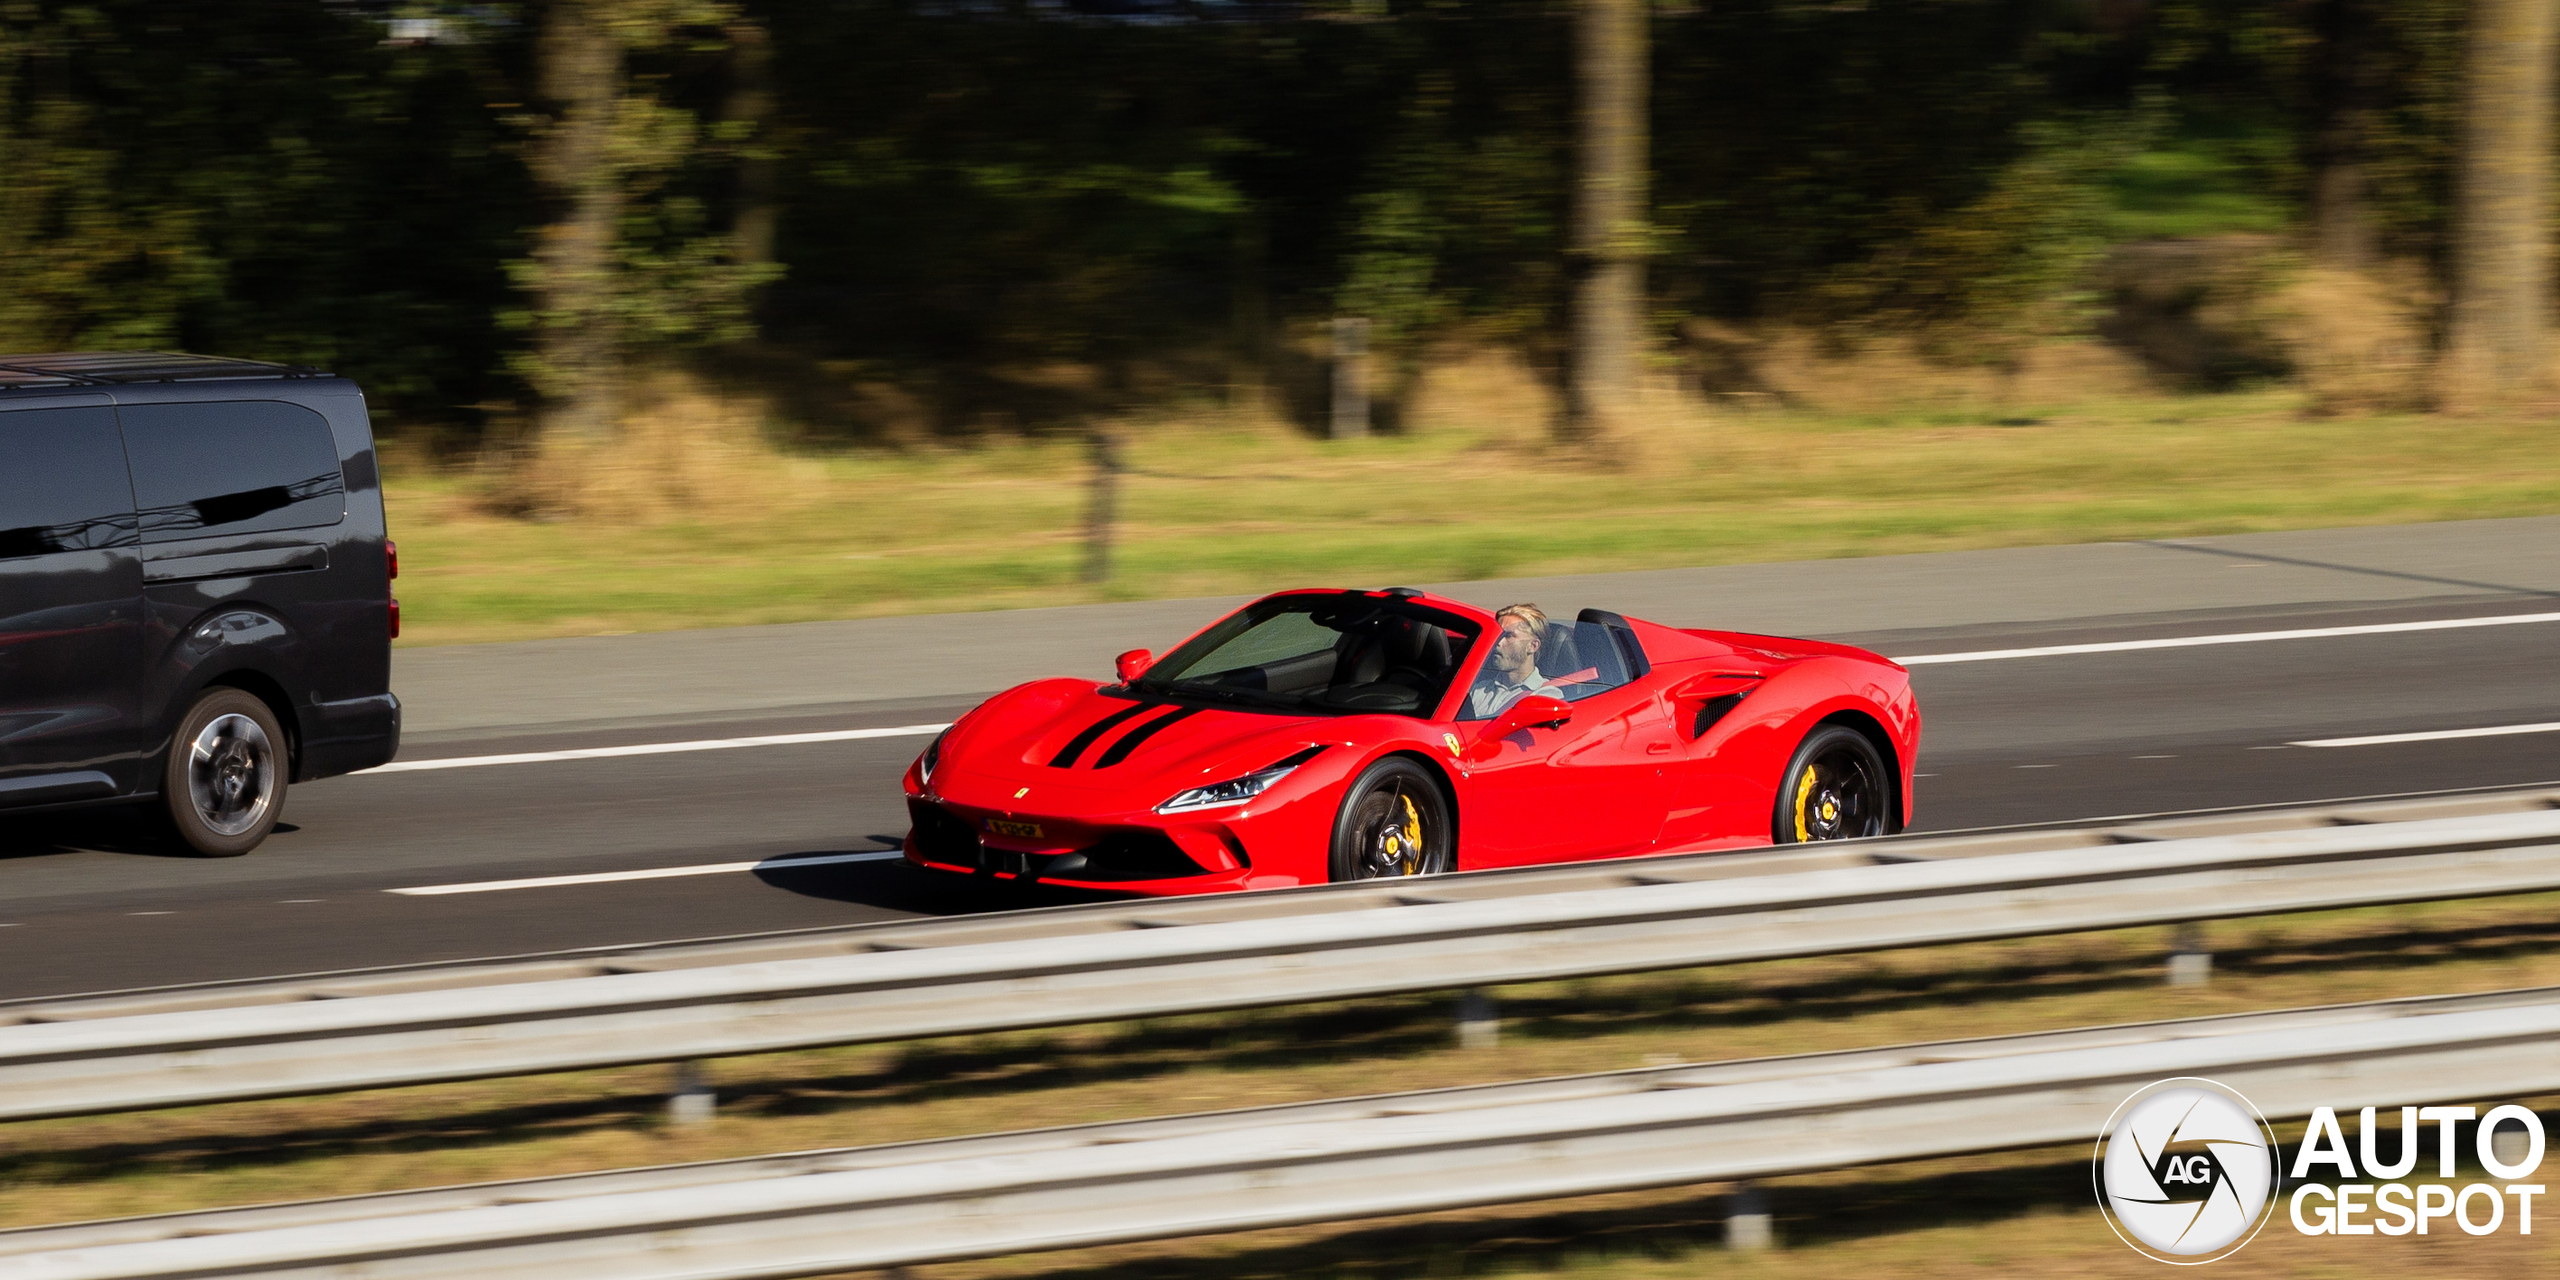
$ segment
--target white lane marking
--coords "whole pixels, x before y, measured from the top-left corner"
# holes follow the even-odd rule
[[[2539,723],[2313,740],[2292,742],[2290,746],[2328,748],[2378,745],[2552,732],[2560,732],[2560,722]]]
[[[431,896],[658,879],[850,863],[883,861],[904,857],[903,850],[882,850],[866,852],[791,859],[705,864],[650,869],[396,888],[384,892],[407,896]]]
[[[623,746],[391,762],[358,773],[383,773],[620,757],[924,735],[949,728],[948,722],[890,727],[630,745]]]
[[[2418,632],[2560,621],[2560,612],[2399,623],[2190,636],[2155,639],[1919,655],[1890,659],[1904,666],[1963,663],[2013,659],[2264,642],[2273,641]]]

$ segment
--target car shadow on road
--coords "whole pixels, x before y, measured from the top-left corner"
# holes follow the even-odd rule
[[[893,858],[874,861],[827,861],[895,850],[902,844],[902,837],[872,834],[869,847],[799,851],[766,859],[753,873],[766,885],[804,896],[897,912],[939,916],[965,915],[1122,900],[1128,895],[927,871]]]
[[[121,804],[108,806],[19,815],[0,820],[0,861],[89,852],[186,859],[200,857],[168,830],[165,819],[143,804]],[[300,828],[280,821],[273,830],[279,834],[291,834]]]

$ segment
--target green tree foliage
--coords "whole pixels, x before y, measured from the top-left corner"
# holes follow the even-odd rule
[[[533,305],[503,312],[501,323],[530,337],[510,363],[548,403],[547,425],[594,437],[610,428],[617,391],[634,362],[655,354],[741,340],[749,335],[748,295],[780,272],[771,263],[742,261],[735,238],[707,206],[740,145],[757,141],[706,117],[694,104],[715,98],[735,9],[713,0],[555,0],[530,7],[543,112],[530,117],[530,170],[541,184],[548,218],[530,255],[507,263],[510,276]]]
[[[1510,340],[1558,370],[1567,296],[1574,117],[1572,0],[255,0],[181,6],[150,0],[0,0],[0,349],[170,345],[330,365],[360,377],[397,419],[471,422],[490,404],[532,406],[709,348],[770,385],[898,381],[948,427],[1052,421],[1227,378],[1233,352],[1290,357],[1257,337],[1358,313],[1391,365],[1453,331]],[[2262,199],[2297,217],[2340,133],[2321,118],[2324,5],[2368,4],[2380,90],[2355,101],[2362,194],[2385,252],[2443,258],[2466,7],[2453,0],[1657,0],[1651,22],[1649,295],[1654,312],[1927,334],[1947,353],[1994,356],[2026,337],[2068,328],[2127,153],[2166,138],[2207,137]],[[597,145],[563,168],[567,107],[543,33],[583,13],[611,50]],[[564,259],[559,233],[586,225],[594,252]],[[801,404],[813,421],[845,412],[830,390]],[[395,38],[394,19],[424,19],[430,39]]]
[[[2253,179],[2299,209],[2309,202],[2325,120],[2320,84],[2323,24],[2333,5],[2360,4],[2369,25],[2370,91],[2347,106],[2355,116],[2344,124],[2364,168],[2364,203],[2383,252],[2440,260],[2447,251],[2468,0],[2157,0],[2148,21],[2128,32],[2124,46],[2187,124],[2262,140],[2251,161]]]
[[[143,0],[8,0],[0,9],[0,310],[0,350],[175,346],[328,365],[362,376],[379,399],[430,412],[487,398],[503,343],[491,320],[508,295],[502,267],[526,221],[527,181],[487,103],[504,70],[484,44],[391,47],[379,26],[304,0],[229,0],[221,6],[171,6]]]

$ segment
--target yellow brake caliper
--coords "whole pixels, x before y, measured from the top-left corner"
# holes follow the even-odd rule
[[[1418,813],[1409,796],[1401,796],[1401,801],[1405,811],[1405,822],[1401,832],[1404,856],[1399,860],[1404,875],[1418,874],[1422,837]]]
[[[1816,784],[1816,772],[1813,766],[1808,765],[1804,771],[1798,786],[1794,804],[1795,824],[1795,837],[1798,842],[1810,842],[1811,836],[1808,821],[1809,800]]]

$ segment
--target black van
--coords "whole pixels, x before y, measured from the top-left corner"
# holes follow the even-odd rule
[[[180,841],[205,856],[245,854],[274,828],[286,785],[386,763],[397,750],[401,707],[389,690],[389,649],[400,620],[389,582],[395,574],[365,402],[353,382],[311,369],[181,354],[149,352],[0,356],[0,811],[155,799]]]

